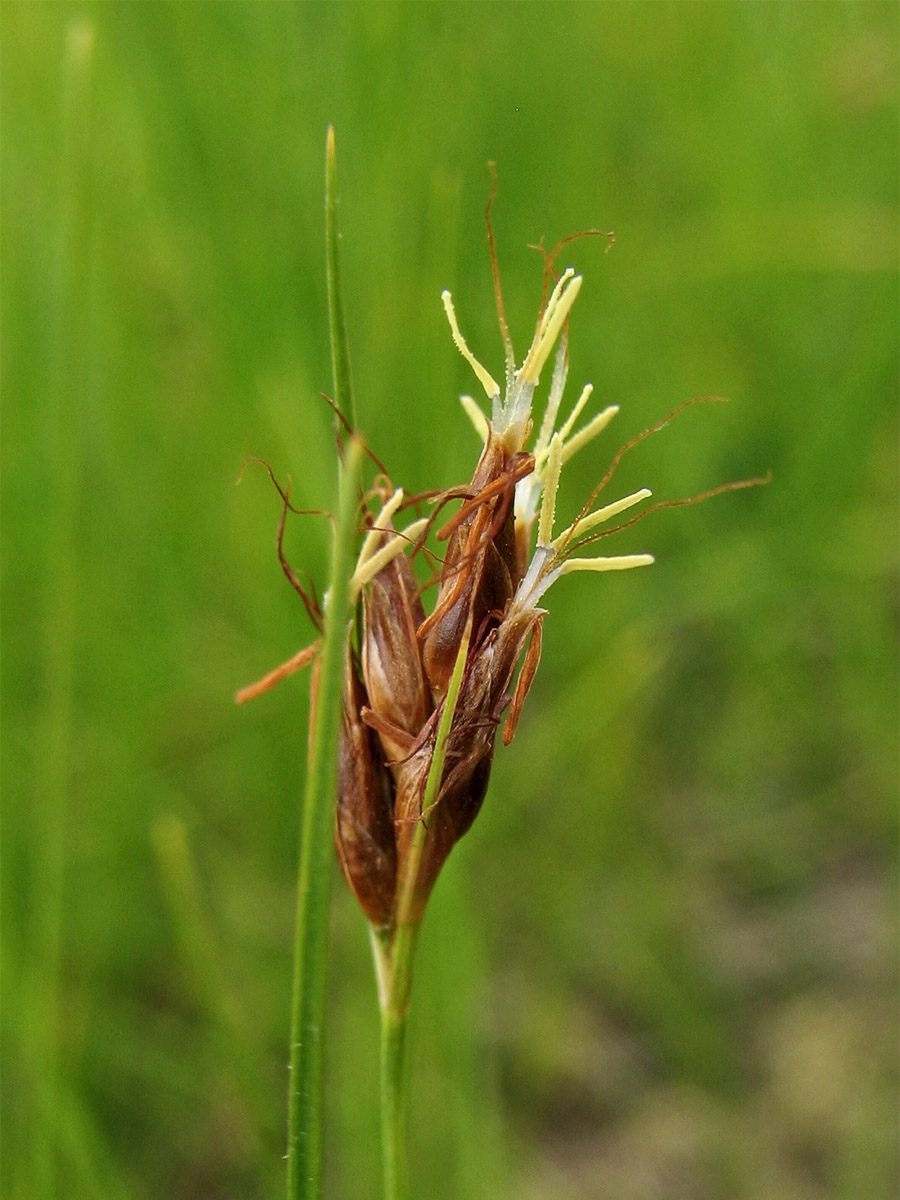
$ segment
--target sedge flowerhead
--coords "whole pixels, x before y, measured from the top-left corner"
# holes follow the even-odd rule
[[[599,555],[593,552],[614,519],[651,497],[648,487],[602,504],[599,499],[625,450],[666,423],[674,413],[621,448],[574,522],[558,530],[555,507],[565,464],[604,431],[619,409],[613,404],[588,417],[592,386],[584,386],[568,412],[562,416],[568,364],[568,326],[583,280],[571,267],[554,276],[552,255],[546,255],[544,295],[531,344],[517,365],[505,319],[491,236],[497,308],[505,355],[503,387],[474,355],[461,332],[450,292],[442,300],[454,342],[486,394],[488,414],[469,396],[461,400],[483,444],[470,481],[424,498],[408,497],[382,473],[361,505],[359,551],[350,586],[357,616],[347,629],[334,839],[343,874],[373,927],[382,933],[419,922],[443,862],[478,814],[487,790],[498,730],[505,745],[511,741],[540,661],[544,596],[556,581],[568,573],[622,571],[652,564],[650,553]],[[316,657],[318,642],[237,696],[247,700]],[[322,625],[317,604],[282,557],[282,565],[316,621]],[[550,377],[540,422],[535,434],[534,403],[543,375]],[[725,488],[751,486],[755,479]]]

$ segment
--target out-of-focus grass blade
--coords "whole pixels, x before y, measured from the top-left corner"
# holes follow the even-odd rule
[[[39,748],[34,795],[30,1001],[21,1009],[28,1028],[25,1040],[31,1055],[30,1069],[48,1102],[30,1109],[29,1153],[19,1158],[19,1170],[31,1176],[26,1193],[40,1200],[65,1190],[57,1158],[65,1132],[50,1115],[58,1084],[60,962],[63,933],[63,883],[66,855],[73,716],[73,693],[77,612],[77,528],[81,438],[79,428],[86,398],[89,345],[89,206],[91,86],[95,33],[93,23],[79,17],[67,29],[63,68],[63,134],[59,208],[60,226],[56,264],[57,302],[51,334],[48,374],[47,458],[49,469],[46,561],[53,565],[45,603],[43,661],[45,704],[37,734]]]

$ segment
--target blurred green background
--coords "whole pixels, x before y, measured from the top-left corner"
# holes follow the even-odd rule
[[[885,1200],[896,1195],[898,8],[892,3],[551,4],[25,3],[2,3],[3,569],[3,1198],[232,1199],[281,1195],[294,886],[307,709],[304,677],[239,710],[231,694],[308,642],[313,632],[274,555],[279,499],[258,467],[233,486],[246,456],[264,455],[303,507],[333,507],[335,487],[324,276],[323,183],[326,124],[337,127],[347,313],[360,424],[395,480],[414,491],[467,479],[479,446],[455,398],[476,385],[448,336],[438,293],[451,286],[468,342],[496,375],[502,368],[483,219],[491,158],[500,169],[495,228],[514,344],[527,347],[540,299],[540,258],[526,245],[597,226],[617,232],[612,252],[585,240],[566,252],[586,280],[571,323],[570,403],[590,378],[597,406],[621,404],[615,424],[567,469],[561,513],[571,519],[621,443],[693,394],[726,394],[730,405],[695,408],[625,458],[614,494],[645,484],[664,500],[772,469],[772,486],[657,515],[619,537],[615,549],[656,554],[649,571],[566,579],[549,594],[543,663],[513,746],[498,753],[485,810],[441,876],[426,923],[415,995],[411,1148],[415,1197],[655,1200]],[[378,1195],[376,1002],[363,919],[336,878],[328,1036],[327,1197],[372,1200]],[[294,518],[286,535],[291,559],[324,579],[328,525],[319,518]]]

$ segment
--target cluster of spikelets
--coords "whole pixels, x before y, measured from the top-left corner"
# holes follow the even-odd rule
[[[603,534],[598,528],[651,494],[644,488],[611,504],[594,506],[619,456],[575,522],[560,532],[554,530],[555,504],[562,466],[607,425],[618,409],[610,406],[576,429],[592,390],[585,386],[567,419],[559,421],[567,368],[567,323],[583,279],[568,268],[545,297],[532,343],[520,367],[516,365],[497,286],[498,311],[507,358],[503,390],[472,354],[460,332],[449,292],[442,296],[455,343],[473,369],[491,404],[490,420],[468,396],[462,402],[485,443],[469,485],[430,497],[431,513],[401,526],[399,515],[423,504],[382,478],[373,493],[379,510],[362,509],[362,542],[350,587],[359,617],[347,631],[335,836],[342,871],[371,924],[380,930],[420,921],[429,893],[450,850],[472,825],[486,793],[498,728],[509,744],[540,659],[544,593],[559,576],[575,570],[622,570],[652,563],[650,554],[580,557],[577,551]],[[544,418],[531,448],[533,395],[554,348],[556,352]],[[318,642],[237,697],[246,700],[315,657]],[[438,517],[451,500],[461,504],[436,532],[439,554],[425,545]],[[420,554],[433,566],[431,586],[418,583],[412,565]],[[433,608],[427,615],[422,599],[429,586],[437,587]],[[295,574],[282,562],[306,601]]]
[[[461,507],[436,535],[444,545],[433,610],[426,616],[411,562],[428,522],[425,518],[397,530],[392,522],[403,501],[399,490],[386,499],[364,542],[353,580],[362,600],[361,647],[358,659],[348,646],[335,840],[344,874],[370,921],[377,926],[418,921],[443,861],[477,816],[487,788],[497,731],[506,712],[502,735],[505,745],[512,740],[523,702],[540,661],[543,594],[558,575],[576,569],[611,570],[652,563],[650,555],[578,559],[568,552],[602,522],[650,495],[646,489],[599,509],[584,512],[577,523],[554,537],[553,516],[562,463],[612,419],[615,409],[606,409],[575,434],[571,432],[591,391],[586,389],[569,419],[556,429],[566,370],[564,326],[582,280],[569,270],[560,278],[544,306],[529,353],[518,369],[509,354],[505,394],[469,351],[459,331],[449,294],[443,298],[456,343],[473,367],[493,405],[490,422],[468,401],[466,405],[484,438],[483,450],[469,485],[441,496],[462,500]],[[559,341],[546,415],[532,451],[525,449],[532,430],[532,399],[542,368]],[[454,705],[442,750],[444,758],[439,786],[425,808],[426,790],[446,705]],[[451,677],[460,662],[458,694],[450,695]]]

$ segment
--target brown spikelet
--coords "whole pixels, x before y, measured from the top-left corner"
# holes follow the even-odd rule
[[[394,812],[398,859],[398,877],[402,879],[418,822],[425,822],[427,837],[416,883],[412,916],[418,920],[444,862],[455,844],[467,832],[478,813],[487,790],[499,720],[510,699],[508,691],[517,662],[532,630],[541,618],[532,612],[518,612],[499,621],[470,652],[447,743],[445,761],[437,799],[428,811],[422,811],[422,800],[434,750],[434,740],[441,709],[436,712],[423,742],[397,770],[397,787]]]
[[[394,899],[397,861],[392,812],[392,781],[376,736],[361,719],[360,712],[365,702],[364,688],[357,675],[348,648],[338,762],[338,794],[335,822],[335,842],[340,865],[345,878],[370,922],[379,927],[390,923]]]
[[[468,490],[472,497],[439,535],[449,539],[434,612],[419,628],[419,637],[424,637],[423,660],[435,699],[444,696],[464,629],[470,619],[476,635],[483,633],[485,621],[491,619],[494,626],[501,619],[523,572],[515,526],[514,503],[515,483],[533,470],[534,458],[527,454],[508,455],[502,443],[490,435]]]
[[[404,757],[411,741],[423,727],[432,710],[432,700],[423,665],[417,630],[425,617],[412,571],[407,560],[401,555],[394,559],[374,578],[363,601],[362,665],[370,709],[377,719],[368,721],[378,732],[388,761]],[[398,738],[392,729],[402,732],[406,737]]]

